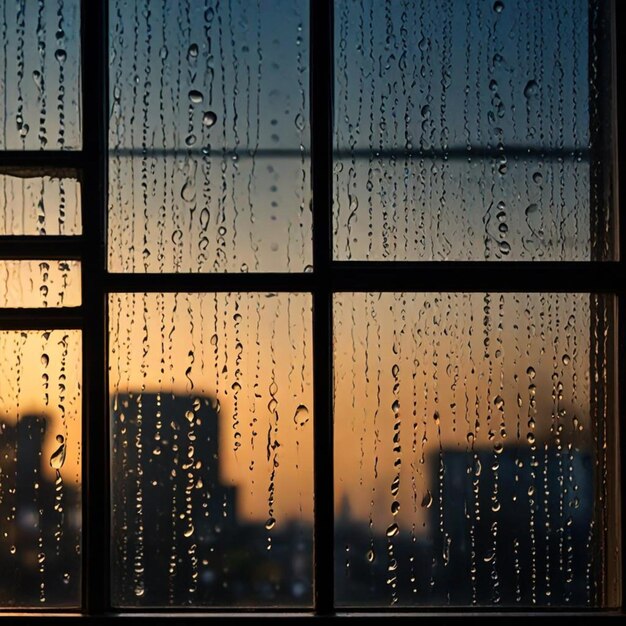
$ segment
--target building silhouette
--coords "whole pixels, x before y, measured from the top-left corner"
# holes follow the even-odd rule
[[[344,513],[337,518],[335,572],[338,604],[381,606],[392,604],[411,606],[481,606],[595,606],[598,601],[599,564],[593,506],[595,501],[593,458],[590,452],[571,449],[558,452],[553,445],[533,451],[527,446],[509,446],[501,449],[480,448],[472,452],[449,447],[431,453],[427,461],[429,481],[423,488],[428,497],[417,498],[417,505],[425,509],[426,521],[414,529],[400,523],[399,533],[389,538],[382,527],[372,528],[364,521],[351,518]]]
[[[361,606],[413,605],[592,606],[597,603],[600,574],[598,532],[594,525],[595,479],[593,453],[584,449],[513,445],[502,448],[478,448],[472,451],[444,448],[429,454],[427,497],[416,503],[425,509],[424,527],[416,530],[400,524],[400,532],[391,535],[353,516],[348,498],[342,502],[335,524],[335,575],[337,604]],[[286,522],[275,528],[245,519],[237,511],[236,489],[222,481],[219,470],[219,419],[210,398],[148,393],[127,393],[112,399],[112,601],[118,606],[307,606],[312,600],[312,529],[309,523]],[[30,415],[13,422],[0,421],[0,602],[5,606],[78,606],[80,599],[80,566],[81,498],[79,488],[63,483],[61,470],[54,481],[42,452],[47,423],[45,416]]]
[[[61,470],[53,481],[44,469],[50,460],[43,457],[42,449],[48,421],[43,415],[25,415],[14,422],[0,421],[0,605],[20,607],[46,605],[76,607],[80,605],[81,521],[81,493],[76,486],[64,482]]]
[[[112,397],[113,589],[114,602],[124,605],[159,606],[170,605],[221,605],[306,604],[312,597],[312,538],[310,525],[286,523],[279,529],[242,519],[237,510],[235,488],[222,482],[219,471],[219,418],[210,398],[162,393],[130,393]]]

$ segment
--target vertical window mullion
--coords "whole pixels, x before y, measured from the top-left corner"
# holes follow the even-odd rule
[[[333,614],[334,570],[333,538],[334,534],[333,453],[333,424],[332,401],[333,378],[332,365],[332,298],[331,283],[332,249],[331,241],[332,181],[333,41],[333,0],[311,0],[310,31],[311,156],[312,180],[314,286],[313,299],[313,357],[314,405],[315,409],[314,432],[314,593],[315,610],[318,615]]]
[[[626,19],[626,5],[622,2],[612,1],[609,6],[612,32],[611,43],[611,53],[613,65],[610,79],[616,105],[613,118],[615,122],[616,151],[612,155],[615,166],[616,193],[614,198],[616,232],[617,236],[615,256],[618,260],[619,269],[614,276],[624,276],[624,252],[626,248],[626,165],[624,161],[626,153],[626,67],[624,62],[626,46],[617,31],[620,20]],[[615,401],[616,413],[612,423],[617,430],[617,470],[613,485],[613,494],[616,498],[617,518],[622,526],[616,530],[618,545],[618,552],[621,558],[621,569],[615,573],[620,578],[616,603],[624,614],[623,608],[626,576],[626,560],[622,554],[626,543],[626,430],[621,419],[623,412],[626,384],[626,295],[624,283],[620,281],[617,293],[617,309],[614,320],[617,327],[613,337],[617,337],[615,369],[616,396]]]
[[[623,288],[615,300],[591,294],[590,361],[590,373],[594,436],[598,446],[599,462],[596,468],[595,487],[596,491],[595,508],[600,528],[595,532],[598,551],[596,579],[600,582],[598,602],[601,606],[615,606],[622,601],[615,582],[620,577],[619,536],[610,522],[618,518],[617,511],[619,496],[616,484],[618,464],[617,425],[615,418],[618,414],[616,366],[611,380],[602,380],[602,363],[617,364],[618,353],[614,341],[618,336],[615,331],[623,300]],[[619,228],[621,221],[615,200],[617,188],[617,164],[615,148],[615,90],[618,84],[614,72],[614,51],[615,5],[611,2],[590,0],[588,35],[590,160],[590,217],[591,261],[606,261],[619,258]],[[623,324],[617,331],[623,334]],[[609,33],[608,38],[600,33]]]
[[[104,613],[109,607],[110,568],[108,419],[106,379],[106,312],[104,234],[106,211],[106,166],[108,86],[107,61],[108,22],[107,0],[83,0],[81,4],[82,16],[81,42],[82,48],[82,68],[81,77],[83,124],[83,226],[84,238],[82,284],[84,308],[83,365],[84,402],[83,415],[83,490],[84,494],[83,529],[83,611],[91,615]]]

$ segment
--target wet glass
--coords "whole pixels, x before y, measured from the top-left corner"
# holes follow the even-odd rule
[[[79,261],[37,260],[0,260],[0,307],[72,307],[81,305],[81,265]]]
[[[528,2],[524,0],[481,2],[411,0],[354,2],[335,1],[334,196],[333,253],[337,260],[420,261],[490,261],[505,260],[590,261],[600,239],[611,238],[609,207],[592,183],[591,154],[592,102],[603,85],[596,85],[597,66],[592,65],[589,40],[590,8],[588,0]]]
[[[151,294],[111,294],[109,302],[110,335],[109,339],[112,467],[112,601],[115,606],[165,607],[170,606],[216,606],[220,607],[305,606],[312,605],[313,421],[311,369],[311,297],[306,294],[239,293],[235,294]]]
[[[0,169],[0,235],[80,235],[82,230],[81,215],[81,189],[76,172],[71,171],[51,174],[40,172],[36,169],[7,168]]]
[[[588,294],[446,293],[346,293],[334,297],[335,595],[340,606],[404,606],[603,607],[605,590],[613,584],[608,573],[620,559],[606,539],[616,526],[611,496],[610,459],[615,444],[613,426],[610,300]]]
[[[205,0],[144,2],[137,0],[112,0],[109,9],[110,72],[108,258],[109,270],[117,272],[279,272],[302,271],[312,262],[309,157],[309,81],[308,0],[234,0],[217,4]]]
[[[81,333],[76,330],[36,331],[0,331],[0,607],[42,608],[79,607],[81,600],[81,532],[82,524],[81,501]]]
[[[81,123],[80,72],[80,0],[4,0],[0,8],[0,150],[49,150],[80,149],[82,145]]]

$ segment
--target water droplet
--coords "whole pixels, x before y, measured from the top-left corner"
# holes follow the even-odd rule
[[[535,378],[536,374],[536,373],[535,369],[531,366],[529,366],[526,371],[527,374],[531,380]]]
[[[421,502],[421,506],[425,508],[430,508],[433,502],[433,498],[431,492],[427,489],[424,494]]]
[[[55,52],[55,57],[59,62],[63,62],[66,60],[67,56],[66,51],[63,49],[57,49]]]
[[[499,395],[494,398],[494,404],[497,409],[502,409],[504,406],[504,399]]]
[[[193,146],[196,142],[197,140],[196,135],[192,134],[189,134],[185,139],[185,144],[189,147]]]
[[[366,556],[367,561],[371,563],[375,561],[376,556],[374,551],[375,550],[371,549],[367,551]]]
[[[504,8],[504,3],[500,0],[498,0],[494,3],[493,8],[494,12],[498,13],[498,14],[502,12]]]
[[[187,54],[189,55],[187,56],[191,58],[195,58],[198,56],[199,50],[198,45],[194,43],[189,46]]]
[[[270,530],[274,528],[276,524],[276,522],[275,518],[271,517],[269,518],[268,518],[265,524],[265,528],[268,530]]]
[[[299,426],[303,426],[305,424],[309,421],[309,412],[307,406],[303,405],[299,405],[297,408],[293,419],[295,424]]]
[[[195,104],[199,104],[203,102],[203,95],[200,91],[196,90],[190,90],[188,95],[191,102]]]
[[[47,367],[49,363],[49,356],[45,353],[44,352],[41,356],[41,362],[44,367]]]
[[[397,515],[400,509],[400,503],[396,500],[392,502],[391,507],[391,512],[394,516]]]
[[[541,184],[543,180],[543,176],[541,172],[536,172],[532,174],[532,179],[535,184]]]
[[[536,96],[538,92],[538,84],[533,80],[529,80],[524,89],[524,97],[529,98]]]
[[[217,121],[217,115],[212,111],[208,111],[204,112],[202,121],[204,126],[209,128],[213,126],[214,126]]]
[[[393,523],[387,528],[386,532],[386,536],[391,538],[392,537],[396,536],[399,532],[399,528],[397,524]]]
[[[562,357],[562,361],[565,366],[569,365],[569,364],[571,360],[570,356],[568,354],[564,354]]]
[[[298,113],[295,118],[294,123],[296,127],[299,131],[303,131],[305,128],[306,123],[305,120],[304,116],[302,114]]]
[[[50,466],[54,469],[59,470],[63,467],[65,460],[66,454],[66,450],[65,441],[63,436],[59,434],[56,437],[56,441],[60,444],[50,457]]]

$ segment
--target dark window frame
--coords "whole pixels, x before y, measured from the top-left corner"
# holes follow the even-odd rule
[[[615,364],[613,406],[622,407],[626,384],[626,292],[620,282],[626,266],[623,260],[607,261],[598,252],[590,262],[357,262],[333,261],[331,240],[333,136],[333,0],[310,0],[310,52],[311,152],[313,207],[313,273],[198,274],[116,274],[107,272],[106,244],[108,111],[108,0],[81,0],[82,102],[83,148],[76,151],[0,151],[0,169],[11,166],[40,169],[75,169],[81,182],[83,233],[77,236],[48,237],[0,236],[0,259],[73,259],[82,261],[82,306],[65,309],[0,309],[0,329],[76,328],[83,330],[83,488],[82,615],[88,618],[114,615],[155,619],[175,616],[183,622],[209,616],[269,621],[281,615],[341,617],[355,612],[334,609],[333,503],[332,330],[332,295],[337,292],[364,291],[509,291],[595,292],[614,295],[614,354],[606,356]],[[107,367],[108,344],[107,305],[109,293],[154,291],[155,284],[161,292],[187,291],[208,292],[245,291],[309,292],[313,297],[314,457],[314,609],[288,612],[283,609],[215,609],[117,610],[110,604],[110,466]],[[626,3],[609,0],[591,0],[590,41],[590,54],[601,53],[596,83],[613,89],[610,111],[591,106],[592,128],[596,128],[592,143],[592,182],[608,193],[600,198],[614,208],[614,254],[626,249],[625,209],[617,202],[619,183],[626,187],[626,165],[616,155],[626,153],[626,47],[616,36],[616,26],[626,15]],[[477,618],[528,615],[529,609],[432,609],[381,609],[359,611],[359,618],[381,622],[391,617],[430,619],[454,615]],[[621,495],[621,518],[626,520],[626,462],[612,488]],[[610,20],[613,36],[604,43],[593,37],[598,21]],[[61,619],[66,610],[45,609],[22,610],[16,620],[31,619],[33,613],[46,613]],[[594,617],[624,615],[623,607],[616,611],[571,611],[566,614],[593,613]],[[618,455],[626,460],[626,428],[619,430]],[[555,609],[532,611],[539,617],[552,619]],[[620,572],[614,572],[623,582],[626,572],[623,558]],[[626,546],[625,524],[617,531]],[[617,435],[617,416],[612,432]]]

